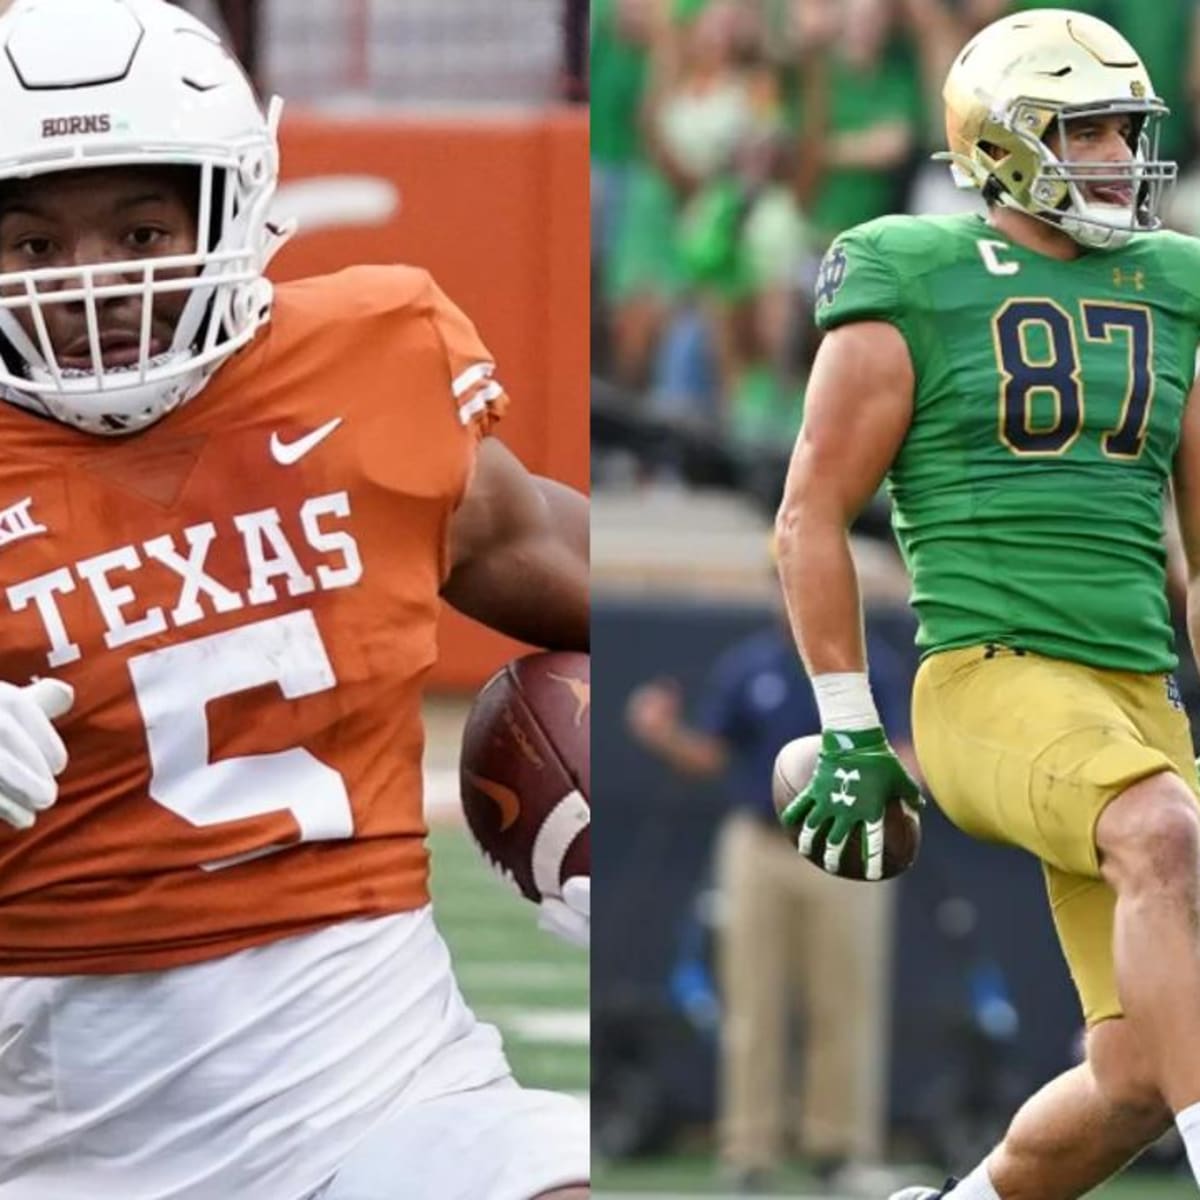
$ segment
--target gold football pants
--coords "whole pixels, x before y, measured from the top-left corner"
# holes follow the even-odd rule
[[[1168,677],[1103,669],[1005,648],[977,646],[935,654],[924,661],[915,680],[913,703],[914,742],[922,771],[939,806],[960,829],[977,838],[1022,847],[1042,860],[1056,930],[1089,1024],[1121,1014],[1114,971],[1112,943],[1115,896],[1100,877],[1094,827],[1106,804],[1135,782],[1163,771],[1175,771],[1196,792],[1198,784],[1187,716],[1168,697]]]

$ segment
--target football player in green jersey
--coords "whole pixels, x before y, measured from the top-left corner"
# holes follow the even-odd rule
[[[794,630],[817,694],[825,734],[820,768],[783,815],[803,852],[833,871],[849,838],[859,839],[867,862],[880,853],[882,811],[889,796],[912,800],[917,790],[886,744],[866,681],[859,596],[845,530],[886,476],[899,540],[911,574],[923,661],[913,692],[914,739],[922,770],[941,806],[970,835],[1024,847],[1042,860],[1055,925],[1088,1021],[1087,1062],[1049,1084],[1019,1111],[1000,1145],[961,1184],[908,1190],[895,1200],[1073,1200],[1110,1176],[1175,1120],[1200,1180],[1200,791],[1187,722],[1169,674],[1175,664],[1165,594],[1164,501],[1173,480],[1194,596],[1200,599],[1200,391],[1191,390],[1200,325],[1200,243],[1158,230],[1158,203],[1176,168],[1157,159],[1157,126],[1166,112],[1128,41],[1099,20],[1060,9],[1004,18],[979,34],[956,58],[944,90],[951,161],[960,181],[983,192],[987,216],[890,217],[850,230],[830,248],[818,281],[817,322],[829,332],[819,351],[778,523],[781,573]]]

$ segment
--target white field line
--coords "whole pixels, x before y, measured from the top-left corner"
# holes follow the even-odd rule
[[[588,1045],[590,1036],[590,1012],[586,1009],[517,1009],[480,1006],[478,1014],[482,1019],[499,1025],[508,1033],[529,1042],[584,1046]]]
[[[707,1193],[667,1193],[663,1192],[639,1193],[620,1191],[621,1192],[594,1193],[591,1200],[697,1200],[697,1196],[702,1196],[704,1200],[744,1200],[744,1196],[726,1195]],[[761,1194],[757,1196],[757,1200],[855,1200],[851,1196],[828,1194],[818,1195],[806,1192],[801,1194],[793,1193]]]
[[[462,987],[470,989],[512,989],[576,989],[586,977],[586,970],[577,965],[532,961],[508,961],[500,962],[464,962],[457,967],[457,976]]]

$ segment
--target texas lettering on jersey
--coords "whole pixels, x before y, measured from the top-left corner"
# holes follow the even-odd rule
[[[279,287],[269,329],[227,364],[194,400],[134,439],[98,440],[0,404],[0,505],[11,514],[0,550],[0,677],[20,683],[49,674],[75,687],[76,705],[57,723],[70,756],[56,803],[26,832],[0,827],[0,973],[29,975],[154,970],[202,960],[351,918],[413,909],[429,900],[421,780],[421,685],[436,656],[436,632],[451,520],[471,477],[478,442],[508,401],[475,329],[423,272],[402,268],[360,268]]]
[[[4,594],[13,612],[35,607],[47,638],[46,664],[53,669],[82,659],[84,652],[61,613],[56,597],[74,592],[78,583],[87,587],[103,620],[103,646],[109,649],[130,645],[167,630],[195,624],[211,612],[223,613],[270,604],[279,598],[276,582],[291,596],[353,586],[362,578],[362,561],[351,531],[324,527],[325,519],[350,516],[350,500],[345,491],[306,500],[297,514],[308,547],[331,557],[306,573],[286,535],[278,509],[271,508],[233,515],[227,535],[240,536],[249,584],[243,592],[234,591],[205,572],[205,561],[219,530],[212,521],[189,526],[182,531],[183,548],[171,534],[157,536],[136,546],[127,544],[7,587]],[[171,605],[150,605],[138,599],[138,579],[152,561],[179,578],[179,592]]]

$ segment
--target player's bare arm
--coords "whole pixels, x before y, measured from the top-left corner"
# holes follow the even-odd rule
[[[532,475],[506,447],[495,438],[485,438],[466,497],[453,519],[450,538],[451,574],[441,594],[460,611],[508,635],[549,649],[588,649],[588,504],[584,496],[556,481]],[[538,925],[568,941],[585,948],[590,938],[590,876],[565,880],[562,895],[542,897]],[[570,1200],[588,1191],[571,1189],[546,1194],[545,1200]]]
[[[561,484],[532,475],[502,443],[491,437],[484,439],[466,496],[453,519],[450,532],[450,573],[441,593],[460,612],[519,640],[553,649],[588,649],[589,638],[587,498]]]
[[[828,333],[818,352],[806,397],[805,420],[795,446],[776,525],[779,566],[792,628],[810,674],[865,671],[865,662],[858,583],[848,540],[848,527],[879,486],[905,437],[912,415],[914,372],[906,343],[896,327],[884,322],[855,322]]]
[[[851,522],[880,484],[900,448],[912,419],[915,375],[906,342],[891,323],[854,321],[833,330],[821,345],[810,380],[804,424],[797,441],[777,522],[777,552],[791,626],[813,683],[823,731],[816,769],[791,802],[783,805],[780,820],[796,838],[800,853],[830,873],[841,872],[845,847],[853,843],[855,872],[872,881],[888,873],[885,818],[891,802],[905,819],[897,828],[905,830],[918,819],[919,791],[886,741],[867,679],[860,596],[848,533]],[[901,870],[912,863],[911,853],[894,856]]]
[[[579,492],[557,480],[535,475],[533,479],[547,506],[559,538],[568,544],[572,551],[586,563],[590,562],[590,508],[587,498]]]

